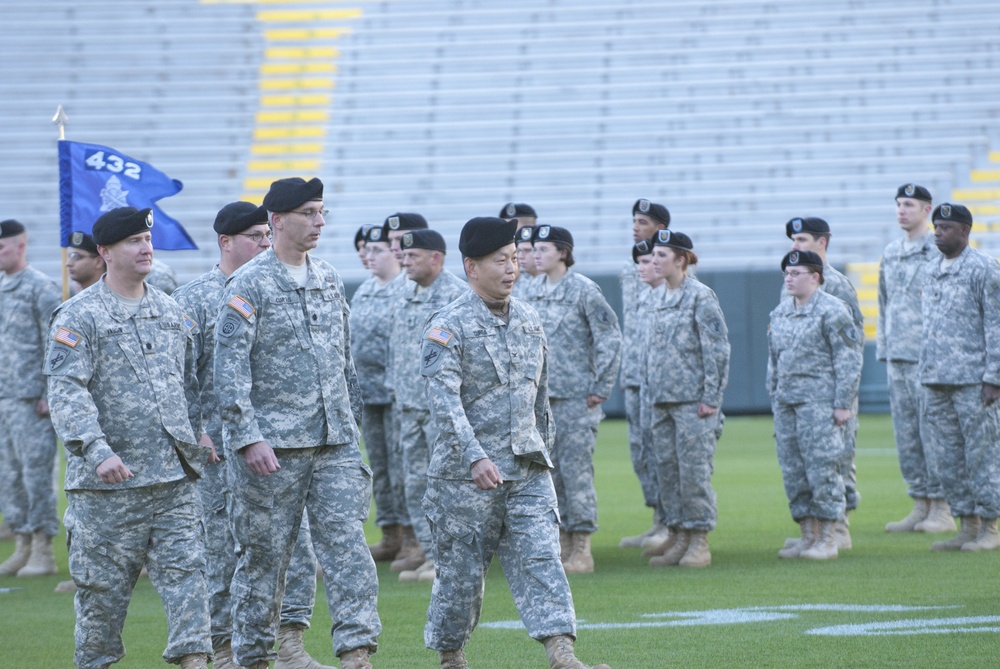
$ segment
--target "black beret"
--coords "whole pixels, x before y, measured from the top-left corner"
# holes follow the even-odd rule
[[[969,226],[973,226],[973,217],[969,209],[960,204],[942,203],[932,212],[932,222],[936,222],[940,220],[958,222]]]
[[[366,240],[367,231],[373,226],[369,224],[365,224],[360,226],[356,232],[354,239],[354,246],[356,250],[358,249],[360,244]]]
[[[3,238],[15,236],[25,232],[25,228],[23,224],[13,219],[10,219],[0,222],[0,238]]]
[[[69,247],[85,251],[94,255],[98,255],[97,245],[96,245],[92,236],[86,233],[79,231],[75,231],[70,235]]]
[[[517,225],[516,221],[508,221],[499,217],[478,217],[468,220],[460,232],[459,249],[463,257],[478,258],[488,255],[508,245],[515,243],[514,237]]]
[[[374,225],[366,229],[364,238],[366,242],[383,242],[388,243],[389,241],[382,226]]]
[[[663,205],[649,201],[648,199],[641,198],[636,201],[633,206],[632,211],[633,217],[638,213],[649,217],[668,227],[670,223],[670,214],[667,208]]]
[[[564,228],[555,226],[544,225],[542,226],[537,226],[534,235],[533,242],[543,241],[557,243],[561,243],[573,248],[573,237],[569,230]]]
[[[412,213],[398,212],[385,219],[383,226],[383,233],[387,236],[389,231],[426,229],[429,227],[425,218],[421,215],[417,213]]]
[[[810,267],[822,273],[823,267],[823,262],[819,255],[814,252],[808,251],[791,251],[782,258],[781,265],[782,272],[789,266],[801,267]]]
[[[217,214],[213,227],[217,234],[234,235],[241,233],[255,225],[268,223],[267,208],[248,202],[240,201],[227,204]]]
[[[538,228],[534,226],[524,226],[515,232],[515,242],[519,244],[522,243],[531,243],[535,240],[535,236],[537,233]]]
[[[153,214],[150,208],[139,210],[133,207],[120,207],[112,210],[100,216],[94,224],[92,232],[94,241],[97,245],[104,246],[111,245],[133,235],[149,231],[153,226]]]
[[[931,194],[925,187],[911,183],[901,185],[897,190],[896,199],[903,197],[925,201],[929,203],[933,201]]]
[[[400,245],[403,250],[410,249],[424,249],[446,253],[446,246],[444,238],[437,231],[428,229],[417,229],[408,231],[400,238]]]
[[[306,202],[316,200],[323,200],[323,182],[318,178],[314,178],[308,181],[297,177],[276,180],[272,183],[268,192],[264,197],[263,206],[268,212],[288,212],[297,208]]]
[[[518,203],[510,202],[503,206],[498,216],[506,219],[514,218],[527,217],[537,218],[536,212],[530,205],[523,203]]]
[[[679,231],[663,230],[659,230],[653,238],[653,246],[662,246],[686,250],[693,250],[693,244],[691,239],[685,234]]]
[[[637,264],[640,256],[651,255],[653,251],[654,243],[655,238],[648,238],[650,239],[645,239],[633,245],[632,250],[632,256],[633,262]]]
[[[831,232],[828,224],[825,220],[815,217],[797,217],[789,220],[786,224],[786,237],[791,238],[793,234],[804,233],[802,232],[817,234],[827,234]]]

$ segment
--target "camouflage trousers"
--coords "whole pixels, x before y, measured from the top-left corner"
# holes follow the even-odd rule
[[[841,467],[843,460],[843,430],[833,423],[833,407],[831,402],[808,402],[797,404],[774,402],[772,406],[777,454],[792,517],[797,521],[809,516],[823,520],[835,520],[843,518],[846,506]]]
[[[957,386],[926,386],[925,422],[932,447],[932,465],[938,473],[944,493],[955,517],[974,515],[990,519],[1000,517],[1000,401],[988,407],[983,405],[981,384]]]
[[[227,461],[205,465],[205,473],[197,483],[205,532],[206,576],[209,598],[212,642],[214,649],[232,638],[232,600],[230,594],[230,584],[237,564],[236,545],[230,519],[232,498],[229,492]],[[304,513],[302,525],[294,547],[291,561],[286,575],[284,596],[281,603],[280,623],[309,627],[315,603],[316,583],[316,559],[313,550],[307,517]]]
[[[356,444],[297,449],[277,449],[275,453],[281,468],[267,477],[254,475],[239,452],[228,457],[232,487],[233,532],[237,543],[238,563],[230,587],[233,604],[233,650],[241,666],[275,658],[273,650],[288,569],[305,512],[308,516],[316,557],[322,568],[332,623],[333,648],[336,655],[360,647],[376,648],[381,625],[376,608],[378,591],[377,572],[362,531],[371,499],[371,472],[363,462]]]
[[[409,525],[409,515],[406,505],[403,455],[396,422],[393,417],[394,407],[390,404],[381,404],[373,405],[365,404],[362,417],[362,430],[364,446],[373,475],[373,493],[376,511],[375,522],[378,527],[393,525]]]
[[[639,481],[645,505],[655,509],[658,504],[658,485],[656,477],[655,462],[650,443],[651,435],[648,424],[648,417],[643,415],[649,411],[643,406],[639,387],[625,387],[623,390],[624,406],[628,429],[628,438],[633,469]]]
[[[597,504],[593,460],[599,423],[603,417],[601,407],[588,408],[584,398],[550,399],[550,405],[555,426],[555,437],[551,455],[553,465],[552,476],[559,507],[562,529],[567,532],[594,533],[597,529]]]
[[[405,498],[409,521],[424,552],[429,557],[433,557],[435,553],[431,529],[423,510],[422,501],[427,485],[427,473],[430,457],[430,444],[434,443],[436,435],[429,411],[406,408],[399,410],[400,426],[400,441],[405,467]]]
[[[719,411],[707,418],[700,418],[697,413],[698,403],[658,403],[650,407],[651,418],[652,448],[656,460],[659,497],[662,509],[662,522],[667,525],[693,531],[711,531],[715,529],[717,516],[716,497],[711,485],[716,444],[716,432],[720,419]]]
[[[424,503],[438,545],[437,576],[433,586],[424,634],[425,645],[432,650],[456,650],[465,646],[478,623],[483,601],[486,574],[495,555],[499,558],[523,624],[532,638],[539,640],[555,635],[576,635],[575,613],[569,585],[559,557],[558,514],[552,481],[548,471],[533,464],[524,480],[506,481],[494,490],[480,490],[470,481],[430,479]]]
[[[129,602],[141,570],[145,563],[152,584],[164,603],[169,637],[162,659],[175,663],[186,654],[212,652],[199,508],[193,482],[183,480],[146,487],[109,491],[75,490],[67,492],[67,538],[70,572],[78,588],[75,598],[75,664],[78,669],[96,669],[118,661],[126,655],[121,635]]]
[[[859,426],[858,414],[859,410],[859,399],[855,396],[851,410],[851,416],[844,426],[840,427],[844,449],[840,469],[845,491],[845,511],[851,511],[857,508],[860,502],[861,498],[857,483],[856,452],[857,434]]]
[[[907,494],[914,498],[943,499],[943,493],[939,479],[931,466],[930,444],[923,418],[925,389],[919,382],[918,363],[914,362],[889,360],[887,364],[888,388],[895,441],[902,476],[908,487]]]
[[[35,414],[36,399],[0,398],[0,511],[12,531],[19,533],[43,532],[49,536],[55,536],[58,531],[57,496],[54,481],[57,451],[56,436],[50,418]]]

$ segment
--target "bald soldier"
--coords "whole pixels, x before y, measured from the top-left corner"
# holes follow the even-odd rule
[[[544,644],[551,669],[589,669],[574,655],[575,612],[567,578],[560,562],[555,492],[550,473],[551,418],[547,399],[546,342],[539,315],[526,303],[510,296],[516,275],[515,224],[498,218],[473,218],[462,229],[459,246],[471,289],[432,316],[424,330],[420,363],[436,429],[424,506],[437,544],[437,571],[424,636],[427,647],[439,652],[442,669],[467,669],[464,649],[479,619],[487,571],[495,554],[499,557],[527,634]]]

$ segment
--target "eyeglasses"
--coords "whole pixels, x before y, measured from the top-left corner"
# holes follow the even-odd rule
[[[808,271],[800,271],[784,270],[783,275],[787,277],[793,277],[793,278],[802,276],[812,273]]]
[[[272,237],[272,233],[270,232],[239,233],[238,236],[243,236],[248,238],[252,240],[255,244],[260,244],[265,237],[270,241]]]
[[[329,209],[319,209],[317,210],[293,210],[288,213],[292,213],[299,214],[311,219],[314,219],[318,216],[323,216],[324,218],[329,215],[330,211]]]
[[[75,261],[78,261],[82,259],[86,259],[98,257],[90,253],[82,254],[78,252],[73,252],[68,254],[68,259]]]

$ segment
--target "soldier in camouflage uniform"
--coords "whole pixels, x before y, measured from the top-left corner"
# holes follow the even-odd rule
[[[82,290],[97,282],[106,270],[105,264],[99,253],[91,235],[78,231],[71,234],[67,257],[66,266],[68,275],[78,288],[75,292]]]
[[[944,257],[927,265],[921,300],[923,325],[919,362],[920,381],[926,388],[924,421],[929,433],[935,467],[953,515],[961,519],[961,531],[951,540],[933,543],[932,550],[984,551],[1000,548],[997,519],[1000,514],[1000,401],[1000,275],[1000,267],[993,258],[969,247],[969,235],[974,221],[970,212],[962,205],[945,203],[936,208],[932,215],[936,245]]]
[[[667,539],[669,530],[657,513],[658,497],[654,463],[649,459],[648,442],[644,442],[640,394],[641,376],[640,361],[642,320],[640,316],[642,298],[650,292],[650,285],[639,276],[639,258],[647,256],[646,263],[651,262],[652,244],[648,241],[657,231],[669,227],[670,215],[665,206],[640,198],[632,206],[633,221],[632,232],[633,239],[632,262],[625,265],[619,276],[622,298],[623,317],[622,321],[623,353],[620,371],[620,385],[623,395],[632,465],[640,484],[646,506],[654,510],[652,527],[639,535],[623,538],[618,545],[623,548],[657,544]]]
[[[878,301],[879,306],[876,357],[887,364],[888,388],[896,445],[902,474],[914,503],[913,509],[904,519],[885,525],[886,532],[942,532],[956,529],[936,473],[931,466],[930,444],[922,418],[924,390],[919,381],[918,359],[921,342],[921,291],[926,277],[925,266],[939,260],[940,254],[934,244],[929,219],[932,208],[932,197],[927,188],[914,184],[904,184],[898,188],[895,198],[898,222],[905,235],[889,243],[884,250],[879,268]]]
[[[863,360],[864,346],[864,318],[856,292],[848,278],[829,264],[826,259],[831,236],[829,224],[821,218],[810,217],[792,219],[786,223],[786,236],[792,240],[792,250],[815,252],[824,262],[821,290],[843,301],[850,311],[856,330],[859,334],[856,345]],[[858,424],[859,397],[855,396],[851,409],[851,415],[844,427],[844,456],[842,461],[841,472],[845,488],[845,516],[837,521],[836,536],[839,550],[852,548],[848,514],[858,506],[861,496],[858,490],[855,458]]]
[[[392,337],[392,363],[396,404],[400,414],[400,435],[405,471],[405,497],[410,520],[425,557],[419,564],[412,564],[421,556],[417,555],[408,563],[395,562],[392,566],[401,569],[400,580],[434,580],[434,550],[430,527],[421,505],[427,483],[427,468],[430,457],[429,449],[434,440],[434,428],[431,421],[430,408],[420,373],[420,334],[428,317],[468,290],[467,284],[443,267],[446,245],[440,234],[432,230],[411,230],[402,235],[403,266],[410,281],[397,297]]]
[[[54,314],[45,370],[54,425],[68,452],[65,485],[68,503],[66,518],[70,572],[76,584],[76,666],[80,669],[105,668],[125,657],[121,634],[131,593],[144,563],[166,609],[168,640],[163,659],[189,669],[206,667],[211,645],[199,509],[194,482],[210,452],[196,444],[202,429],[192,332],[197,326],[172,299],[142,281],[150,269],[152,212],[126,207],[107,212],[93,224],[93,237],[108,267],[105,278],[57,308]]]
[[[463,227],[459,246],[472,290],[431,316],[424,333],[421,363],[436,428],[424,508],[431,521],[437,547],[437,569],[424,636],[426,647],[439,651],[442,669],[467,669],[463,650],[479,620],[487,571],[495,555],[499,557],[520,616],[531,638],[544,642],[551,669],[588,669],[574,656],[575,614],[568,582],[559,560],[557,503],[550,474],[551,421],[546,399],[546,339],[538,314],[525,302],[509,297],[517,274],[513,224],[496,218],[474,218]]]
[[[51,540],[59,530],[53,481],[57,451],[56,438],[50,417],[42,366],[50,316],[61,300],[60,289],[51,279],[27,263],[27,234],[23,225],[14,219],[0,222],[0,337],[4,343],[0,355],[0,510],[15,535],[16,545],[14,553],[0,565],[0,575],[41,576],[57,573]]]
[[[593,456],[599,424],[603,416],[601,405],[611,392],[619,370],[622,340],[617,317],[594,282],[570,269],[574,263],[572,253],[573,241],[571,233],[563,227],[539,226],[534,244],[534,256],[541,275],[532,285],[528,299],[541,316],[552,351],[551,374],[549,378],[549,396],[555,423],[556,438],[552,454],[555,465],[553,475],[562,521],[565,570],[571,573],[590,573],[595,568],[590,549],[591,534],[597,530],[597,503],[594,482]]]
[[[373,491],[376,510],[376,525],[382,529],[383,537],[379,542],[369,547],[376,562],[394,559],[401,547],[403,527],[410,525],[405,502],[402,455],[393,417],[393,392],[387,384],[387,370],[389,362],[389,342],[393,319],[393,311],[397,296],[405,284],[396,280],[401,274],[401,268],[390,248],[382,226],[370,226],[366,232],[367,265],[372,275],[361,284],[352,297],[350,323],[352,335],[351,346],[364,402],[362,433],[369,463],[373,472]]]
[[[369,230],[375,226],[368,224],[364,224],[357,229],[354,239],[354,246],[360,262],[363,268],[368,269],[367,239],[367,234]]]
[[[655,458],[659,500],[670,535],[661,552],[649,560],[652,566],[677,565],[688,567],[706,567],[712,562],[706,536],[716,525],[716,499],[711,484],[716,443],[720,435],[723,418],[720,408],[728,377],[730,349],[725,319],[714,291],[687,274],[689,268],[698,262],[690,238],[682,232],[661,229],[654,238],[653,271],[665,280],[666,289],[657,291],[646,307],[643,315],[649,328],[643,363],[644,376],[642,385],[650,413],[651,448]]]
[[[348,307],[340,277],[332,266],[309,256],[325,224],[321,180],[292,178],[274,181],[264,201],[273,231],[273,246],[238,269],[228,280],[216,325],[215,388],[222,416],[223,438],[232,483],[234,534],[240,551],[230,590],[233,601],[233,652],[240,665],[256,669],[266,669],[272,653],[285,578],[304,513],[308,513],[317,559],[322,567],[332,622],[333,647],[343,669],[371,668],[369,654],[375,651],[381,627],[376,608],[378,585],[375,566],[365,543],[363,527],[371,497],[371,476],[358,448],[361,397],[349,344]]]
[[[521,299],[525,299],[529,291],[529,286],[538,275],[532,251],[532,245],[536,228],[532,226],[526,226],[518,229],[516,233],[516,250],[519,269],[519,273],[513,289],[512,295]]]
[[[845,500],[841,466],[844,448],[842,427],[849,419],[860,382],[861,354],[856,342],[860,337],[850,313],[842,301],[821,290],[824,268],[820,255],[807,251],[791,251],[781,262],[787,296],[771,313],[768,333],[769,349],[767,384],[772,404],[778,458],[793,519],[801,525],[802,539],[779,550],[779,556],[789,558],[830,559],[838,556],[838,548],[834,534],[836,521],[844,515]]]
[[[266,210],[248,202],[229,203],[219,211],[214,224],[221,256],[219,264],[209,272],[177,289],[172,296],[191,318],[200,324],[194,335],[204,432],[198,442],[207,448],[223,452],[221,417],[213,386],[213,366],[215,325],[226,280],[237,269],[271,245]],[[223,453],[216,453],[223,458],[209,464],[197,485],[202,507],[207,560],[206,574],[209,590],[215,669],[230,669],[234,667],[231,644],[232,624],[230,585],[236,566],[236,544],[232,534],[229,510],[231,504],[226,460]],[[280,615],[278,659],[274,669],[324,669],[305,650],[302,644],[303,630],[309,626],[314,606],[316,585],[316,562],[307,520],[304,516],[292,556]]]

